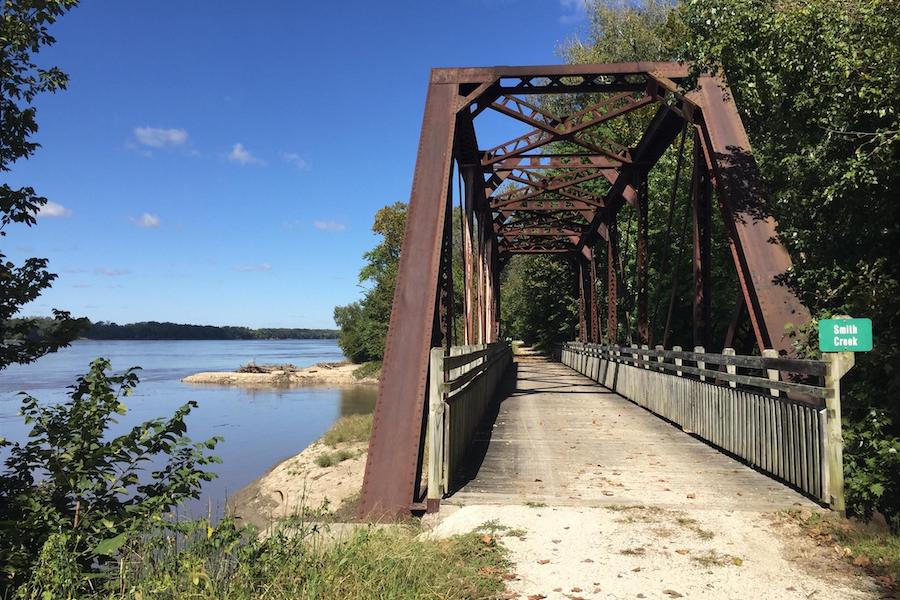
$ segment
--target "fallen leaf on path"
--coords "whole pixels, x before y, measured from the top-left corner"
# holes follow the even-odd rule
[[[550,541],[553,542],[551,543],[557,544],[561,543],[561,540],[557,539],[554,539]]]
[[[734,557],[732,560],[732,563],[736,566],[742,566],[743,562],[743,560],[742,559],[738,557]]]
[[[633,567],[632,572],[639,572],[643,569],[639,566],[638,566],[634,568]]]
[[[546,596],[542,594],[535,594],[528,596],[528,600],[543,600],[547,597]]]
[[[673,598],[680,598],[684,595],[672,589],[665,589],[662,593],[667,595]]]
[[[551,561],[548,559],[541,559],[537,561],[537,563],[542,565],[545,564],[547,564]]]
[[[511,581],[517,579],[518,576],[514,573],[505,573],[501,576],[504,580]]]
[[[689,554],[690,550],[686,549],[676,549],[675,552],[679,554],[684,555]]]
[[[694,493],[689,493],[688,495],[687,493],[687,498],[690,499],[694,499],[696,498],[696,494]]]
[[[587,558],[582,561],[584,563],[592,563],[595,562],[591,559],[589,558]]]
[[[574,587],[569,591],[576,593],[581,592],[582,590],[582,589],[578,587]]]

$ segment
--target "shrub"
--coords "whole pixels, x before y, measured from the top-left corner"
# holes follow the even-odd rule
[[[167,511],[187,499],[198,497],[202,483],[215,477],[203,469],[220,459],[205,452],[214,449],[220,438],[194,444],[185,435],[185,419],[196,403],[185,403],[170,419],[155,419],[136,426],[126,433],[110,439],[109,429],[127,409],[123,401],[139,383],[135,368],[117,376],[109,375],[110,361],[98,358],[90,366],[89,372],[70,386],[69,401],[59,405],[41,406],[36,398],[24,394],[21,413],[32,427],[27,442],[12,444],[0,439],[0,445],[10,447],[5,471],[0,477],[0,566],[4,581],[0,582],[0,597],[18,588],[28,596],[57,597],[87,585],[105,559],[150,523],[160,522]],[[145,468],[153,469],[144,477],[139,476]]]
[[[856,421],[843,419],[845,489],[847,505],[852,512],[868,520],[876,510],[883,513],[893,533],[900,533],[900,438],[890,434],[892,422],[885,410],[871,409],[864,418]]]

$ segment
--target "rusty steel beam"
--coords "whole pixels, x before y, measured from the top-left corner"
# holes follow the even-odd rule
[[[606,224],[607,230],[607,338],[608,344],[616,344],[618,339],[618,278],[616,266],[619,260],[617,216],[614,212],[609,218]]]
[[[692,199],[692,257],[694,284],[694,295],[692,307],[694,345],[710,348],[711,260],[711,187],[709,173],[698,136],[695,139],[694,166],[691,195]]]
[[[773,348],[784,354],[794,354],[787,331],[790,326],[800,326],[809,321],[809,312],[784,281],[793,264],[786,250],[778,240],[776,222],[767,209],[764,189],[748,138],[730,92],[721,80],[706,76],[700,78],[699,100],[702,107],[701,137],[706,155],[711,164],[713,180],[723,217],[729,231],[732,253],[759,349]]]
[[[369,518],[392,517],[408,513],[418,491],[423,435],[423,413],[426,400],[426,383],[438,290],[438,276],[455,127],[454,108],[458,85],[431,83],[428,91],[404,239],[398,271],[380,384],[361,495],[359,514]]]
[[[637,337],[639,345],[646,345],[650,343],[650,330],[648,318],[648,209],[649,202],[648,172],[642,172],[637,175],[637,189],[638,193],[637,204],[636,245],[636,283],[637,305]]]

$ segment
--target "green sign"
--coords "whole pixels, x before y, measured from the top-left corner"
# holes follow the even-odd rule
[[[873,346],[872,324],[869,318],[838,318],[821,320],[818,325],[819,339],[819,349],[823,352],[841,352],[845,351],[856,352],[867,352],[872,350]]]

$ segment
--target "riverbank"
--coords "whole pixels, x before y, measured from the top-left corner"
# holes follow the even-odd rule
[[[202,372],[182,378],[182,383],[232,386],[255,388],[305,386],[315,385],[320,386],[372,385],[378,383],[378,373],[362,371],[366,366],[349,363],[320,363],[309,367],[294,369],[274,369],[263,372],[240,372],[236,371]]]
[[[319,439],[298,454],[281,462],[232,496],[228,501],[227,512],[244,524],[251,524],[263,530],[277,520],[295,516],[299,513],[314,518],[334,519],[335,515],[352,519],[355,513],[356,503],[362,484],[372,419],[372,414],[342,417]]]

